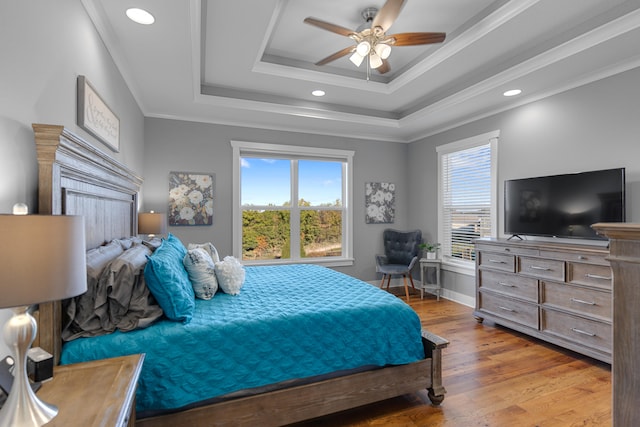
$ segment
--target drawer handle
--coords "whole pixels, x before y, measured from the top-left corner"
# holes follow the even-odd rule
[[[502,306],[498,306],[499,309],[510,312],[515,312],[515,310]]]
[[[569,299],[573,302],[588,305],[595,306],[596,304],[595,302],[591,302],[582,300],[575,298],[574,298]]]
[[[612,280],[612,277],[598,275],[586,273],[585,276],[586,278],[602,280]]]
[[[502,264],[506,264],[506,262],[502,260],[490,259],[489,258],[489,262],[492,263]]]
[[[596,335],[596,334],[588,332],[575,328],[571,328],[572,331],[579,334],[586,335],[590,337],[595,337]]]
[[[530,265],[529,268],[534,270],[549,271],[552,269],[547,267],[542,267],[534,265]]]
[[[514,288],[515,286],[515,285],[503,282],[498,282],[498,284],[505,287],[509,287]]]

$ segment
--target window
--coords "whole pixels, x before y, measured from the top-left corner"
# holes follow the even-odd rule
[[[498,131],[488,133],[437,147],[439,174],[439,240],[442,244],[443,263],[464,268],[474,268],[475,258],[473,239],[481,237],[495,237],[497,225],[497,175],[496,171]]]
[[[352,151],[231,141],[234,154],[234,192],[235,196],[233,222],[233,254],[245,264],[268,264],[309,262],[335,266],[352,264],[352,238],[351,189]]]

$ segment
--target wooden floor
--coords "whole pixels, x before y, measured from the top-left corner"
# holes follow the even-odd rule
[[[431,405],[424,391],[295,425],[299,427],[338,426],[462,426],[516,427],[553,426],[611,426],[611,371],[608,365],[490,323],[478,324],[473,317],[471,308],[443,299],[438,302],[430,295],[421,301],[419,295],[411,297],[410,304],[420,316],[423,327],[449,340],[451,345],[443,353],[443,381],[448,393],[441,407]]]

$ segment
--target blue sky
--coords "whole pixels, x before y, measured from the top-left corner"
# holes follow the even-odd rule
[[[242,161],[241,181],[242,189],[242,204],[263,205],[273,204],[282,205],[290,199],[290,160],[248,158],[244,157]],[[342,183],[342,162],[319,161],[299,160],[299,197],[316,205],[329,203],[333,204],[336,199],[341,199]]]

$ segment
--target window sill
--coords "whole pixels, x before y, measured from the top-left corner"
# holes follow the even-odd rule
[[[442,269],[448,271],[454,272],[460,274],[475,277],[475,263],[471,262],[466,262],[447,259],[442,260]]]
[[[351,266],[355,263],[353,258],[327,258],[325,259],[300,259],[294,260],[290,259],[278,260],[243,261],[241,261],[243,265],[248,266],[277,265],[300,264],[309,264],[322,265],[328,267],[338,267]]]

